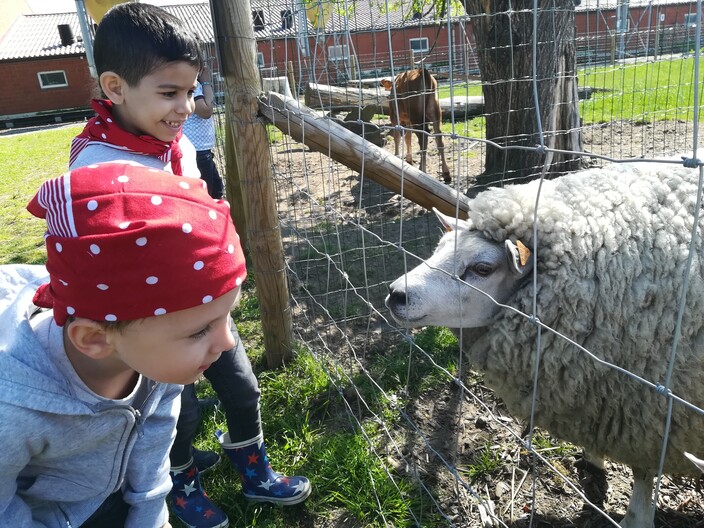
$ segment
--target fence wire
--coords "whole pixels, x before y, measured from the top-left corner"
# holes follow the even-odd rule
[[[678,321],[664,379],[645,379],[562,335],[597,366],[610,369],[663,395],[669,406],[666,423],[646,426],[662,428],[664,438],[653,502],[677,515],[658,514],[656,526],[693,526],[704,518],[704,511],[693,482],[662,476],[672,408],[680,405],[700,415],[702,402],[688,402],[670,389],[685,301],[699,223],[702,164],[698,158],[701,32],[701,2],[588,0],[580,2],[499,1],[491,12],[471,15],[465,7],[482,3],[345,0],[251,0],[263,90],[289,91],[298,104],[315,110],[320,121],[336,121],[351,130],[389,133],[384,149],[393,153],[392,133],[414,134],[412,126],[390,122],[390,105],[399,114],[398,101],[390,101],[380,83],[421,64],[436,76],[443,115],[442,136],[456,196],[475,195],[490,158],[502,165],[501,185],[519,182],[526,176],[506,161],[517,153],[537,162],[526,172],[541,179],[559,177],[549,163],[559,157],[577,159],[582,167],[637,161],[683,165],[699,171],[700,178],[681,302],[671,308]],[[370,451],[392,481],[411,480],[417,496],[408,501],[408,524],[419,526],[559,526],[618,525],[612,518],[623,514],[630,487],[627,469],[614,463],[607,466],[612,487],[621,481],[622,496],[612,501],[588,490],[578,447],[562,443],[536,426],[533,412],[525,422],[511,416],[460,351],[472,344],[463,332],[455,345],[447,332],[409,330],[395,323],[384,305],[389,283],[428,259],[442,233],[434,214],[379,184],[365,166],[357,172],[334,160],[336,145],[331,137],[325,149],[308,146],[305,126],[301,142],[293,139],[281,121],[270,128],[271,151],[297,340],[319,361],[344,404],[351,427],[366,436]],[[560,108],[541,108],[544,70],[537,64],[552,49],[555,55],[550,82],[559,87],[574,78],[579,124],[558,130],[563,136],[580,135],[579,148],[563,149],[555,142],[556,122],[542,119],[560,113]],[[574,69],[558,67],[559,43],[541,39],[547,26],[556,35],[566,10],[573,18]],[[533,312],[521,314],[539,329],[534,362],[541,362],[541,334],[559,332],[541,323],[537,309],[541,275],[535,273]],[[507,131],[517,119],[534,124],[521,135],[486,135],[500,113]],[[510,61],[508,78],[489,78],[480,71],[483,60]],[[509,28],[508,34],[478,40],[478,26],[489,18],[495,29]],[[429,140],[427,174],[440,177],[438,148]],[[501,95],[511,106],[488,113],[490,93]],[[419,163],[415,136],[411,153],[403,142],[397,156]],[[534,219],[534,256],[540,249],[540,218]],[[535,403],[541,384],[537,369],[530,398]],[[530,41],[519,39],[526,28],[511,26],[531,22]],[[378,499],[382,523],[391,526]],[[558,99],[556,105],[570,105],[570,98]]]

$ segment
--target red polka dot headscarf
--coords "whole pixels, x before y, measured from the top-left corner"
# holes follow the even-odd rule
[[[110,162],[81,168],[44,183],[26,208],[35,216],[46,219],[47,227],[45,237],[50,283],[40,286],[33,301],[37,306],[52,308],[55,322],[62,327],[69,315],[100,321],[121,321],[161,315],[194,307],[209,302],[240,285],[246,277],[245,261],[238,236],[230,217],[229,204],[223,200],[214,200],[209,196],[202,180],[186,178],[132,163]]]

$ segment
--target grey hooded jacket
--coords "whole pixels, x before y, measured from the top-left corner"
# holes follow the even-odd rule
[[[130,509],[126,526],[143,528],[160,527],[169,520],[164,498],[171,489],[168,454],[175,435],[175,425],[179,410],[181,386],[158,383],[142,377],[131,395],[124,400],[109,400],[98,396],[86,397],[86,389],[72,368],[61,347],[44,347],[30,324],[30,317],[35,309],[31,300],[38,285],[49,280],[43,266],[11,265],[0,267],[0,453],[0,526],[25,527],[79,527],[110,494],[121,490]]]

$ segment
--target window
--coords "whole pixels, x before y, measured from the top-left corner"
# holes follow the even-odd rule
[[[265,68],[264,55],[262,52],[257,52],[257,66],[260,68]]]
[[[684,17],[684,22],[685,26],[695,28],[697,25],[697,14],[695,13],[691,13],[689,14],[685,14]]]
[[[68,86],[68,84],[64,70],[59,70],[55,71],[38,72],[37,74],[39,81],[41,89],[48,88],[64,87]]]
[[[410,49],[415,53],[419,53],[428,52],[429,50],[428,37],[424,37],[420,38],[409,39]]]
[[[255,31],[259,31],[264,29],[265,27],[264,14],[263,10],[253,10],[252,13],[254,29]]]
[[[348,46],[344,45],[337,45],[328,47],[328,61],[347,61],[349,58]]]
[[[290,9],[280,11],[282,24],[281,28],[282,30],[293,29],[293,11]]]

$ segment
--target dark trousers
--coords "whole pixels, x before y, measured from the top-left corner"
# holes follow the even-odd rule
[[[214,156],[211,150],[196,151],[196,162],[202,178],[206,182],[209,195],[213,198],[218,199],[222,198],[224,189],[222,180],[220,176],[216,165],[214,161]]]
[[[79,528],[124,528],[130,506],[124,502],[121,492],[117,492],[110,495],[93,514],[90,518],[83,523]]]
[[[257,436],[261,431],[261,423],[259,403],[260,399],[260,392],[257,381],[234,323],[231,320],[231,328],[235,341],[235,346],[224,354],[203,373],[210,382],[220,401],[225,413],[230,437],[233,442],[243,441]],[[181,410],[177,424],[177,433],[170,455],[171,467],[181,466],[188,463],[192,455],[192,444],[200,425],[201,413],[193,384],[184,387],[181,398]]]

